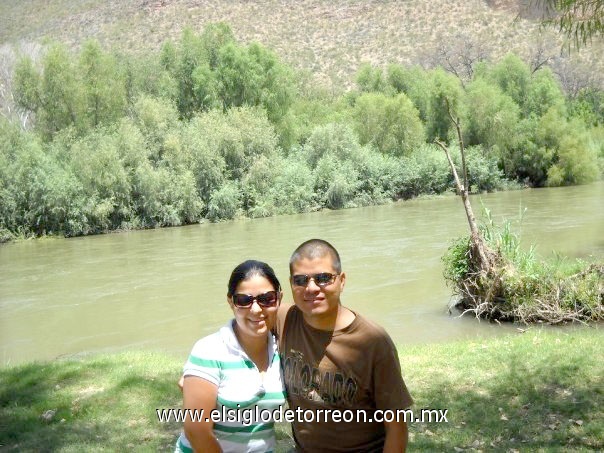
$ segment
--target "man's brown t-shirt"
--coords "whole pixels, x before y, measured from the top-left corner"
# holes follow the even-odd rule
[[[375,410],[393,410],[409,408],[412,401],[401,375],[400,365],[396,348],[385,330],[357,314],[353,322],[343,330],[325,331],[313,328],[304,321],[302,312],[295,306],[281,306],[279,315],[278,326],[279,343],[285,385],[291,410],[299,408],[313,410],[320,421],[293,421],[293,431],[298,447],[305,451],[330,451],[334,452],[349,451],[382,451],[385,437],[384,422],[369,422]],[[315,411],[320,409],[352,410],[356,418],[357,409],[365,409],[367,421],[336,422],[330,417]]]

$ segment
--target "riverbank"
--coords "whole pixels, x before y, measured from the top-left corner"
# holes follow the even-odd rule
[[[511,451],[544,449],[551,450],[587,450],[604,448],[604,394],[602,387],[604,364],[598,358],[604,348],[604,331],[597,327],[572,330],[543,331],[536,328],[501,338],[399,348],[405,379],[415,400],[415,408],[447,409],[448,423],[414,423],[409,426],[412,450],[435,451],[473,449]],[[0,369],[0,447],[12,451],[35,450],[43,446],[62,451],[115,450],[170,450],[180,430],[179,422],[159,423],[156,416],[156,408],[176,408],[180,406],[181,396],[176,384],[184,358],[143,351],[34,363]],[[278,433],[281,451],[291,445],[286,426],[280,426]]]

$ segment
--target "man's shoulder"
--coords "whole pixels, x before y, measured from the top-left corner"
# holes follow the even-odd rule
[[[284,336],[285,325],[288,314],[297,310],[295,304],[291,303],[281,303],[277,311],[277,321],[275,331],[276,336],[282,340]]]
[[[363,329],[364,333],[368,335],[372,338],[381,339],[386,339],[390,340],[390,336],[386,330],[382,326],[362,315],[355,311],[355,321],[357,324],[357,329]]]
[[[396,348],[390,336],[384,327],[356,312],[355,313],[354,330],[355,334],[361,335],[365,344],[366,344],[368,348],[376,348],[377,350],[381,350],[391,348],[397,349]]]
[[[277,317],[279,321],[284,320],[290,310],[297,306],[294,305],[296,304],[290,303],[281,303],[277,311]]]

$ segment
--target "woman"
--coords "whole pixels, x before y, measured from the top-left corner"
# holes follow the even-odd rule
[[[231,452],[262,452],[275,450],[275,435],[272,421],[264,416],[259,420],[249,419],[260,410],[271,411],[284,404],[285,399],[276,342],[271,332],[276,320],[277,309],[282,297],[281,286],[272,268],[264,262],[249,260],[240,264],[233,270],[228,285],[227,299],[235,317],[217,332],[200,340],[195,345],[184,368],[183,409],[203,410],[203,418],[207,417],[208,421],[195,422],[187,413],[183,432],[177,443],[176,451]],[[221,416],[212,420],[210,414],[216,408]]]

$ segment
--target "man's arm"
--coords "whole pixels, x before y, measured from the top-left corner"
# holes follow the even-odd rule
[[[394,422],[384,422],[386,434],[383,453],[398,453],[406,451],[408,439],[408,430],[406,421]]]
[[[396,412],[401,409],[405,409],[412,405],[413,401],[402,377],[400,364],[397,350],[389,336],[384,332],[381,345],[378,349],[380,355],[374,366],[374,390],[376,397],[376,408],[382,410],[391,410]],[[385,434],[384,452],[405,452],[408,441],[408,428],[405,419],[391,422],[384,422]]]

